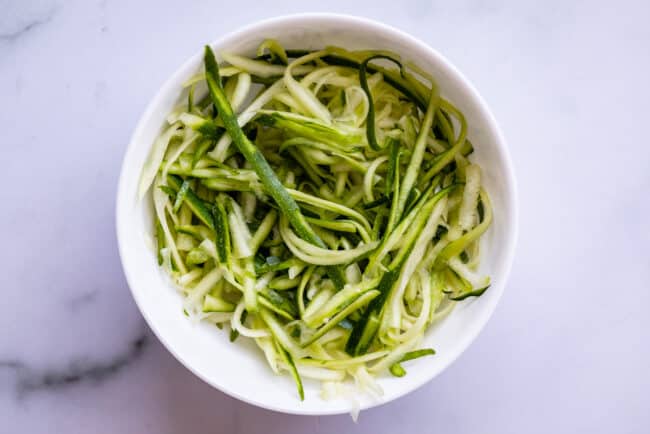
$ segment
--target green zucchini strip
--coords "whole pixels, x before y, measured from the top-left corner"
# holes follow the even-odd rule
[[[368,99],[368,106],[369,104],[366,126],[367,139],[371,148],[376,151],[383,148],[377,143],[375,120],[375,110],[373,98],[367,79],[367,72],[368,64],[371,60],[382,59],[388,60],[394,63],[402,70],[402,64],[397,60],[390,56],[379,54],[367,58],[359,65],[359,78],[360,84]]]

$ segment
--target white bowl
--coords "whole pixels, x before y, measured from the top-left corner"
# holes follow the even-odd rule
[[[224,50],[251,55],[263,38],[277,38],[285,47],[314,49],[336,44],[349,49],[387,49],[396,52],[405,60],[412,60],[435,76],[444,95],[465,113],[469,126],[469,136],[475,147],[473,158],[483,169],[485,187],[493,201],[494,223],[484,237],[482,268],[492,276],[492,287],[480,298],[460,303],[450,316],[427,332],[423,346],[436,348],[436,356],[410,363],[406,377],[396,378],[387,376],[379,379],[385,395],[379,400],[359,396],[362,409],[388,402],[416,389],[436,376],[459,356],[477,336],[494,310],[504,288],[513,257],[517,230],[517,211],[515,178],[505,142],[493,117],[479,94],[454,66],[428,45],[400,31],[380,23],[356,17],[328,14],[308,14],[287,16],[259,22],[219,39],[211,44],[216,52]],[[258,406],[287,413],[314,415],[338,414],[350,411],[350,402],[345,400],[323,401],[319,396],[319,384],[306,381],[304,402],[299,401],[290,375],[277,376],[270,371],[261,352],[244,338],[232,345],[227,334],[208,324],[193,324],[182,314],[181,297],[165,280],[147,239],[152,232],[152,207],[149,200],[137,201],[136,194],[140,173],[154,139],[159,133],[167,115],[178,102],[182,82],[202,68],[202,47],[197,47],[197,53],[178,69],[156,94],[139,121],[125,155],[117,195],[117,235],[123,268],[135,300],[145,319],[158,338],[179,361],[204,381],[229,395]]]

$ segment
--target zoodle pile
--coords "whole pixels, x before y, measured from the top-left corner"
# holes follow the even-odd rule
[[[152,187],[158,260],[184,297],[185,315],[217,325],[229,324],[231,342],[240,335],[255,340],[273,371],[291,373],[304,400],[302,377],[321,379],[325,398],[341,392],[347,377],[368,392],[382,393],[373,376],[386,372],[399,377],[406,374],[405,362],[435,352],[419,346],[426,329],[449,313],[457,302],[481,294],[489,287],[489,278],[478,274],[480,237],[492,221],[490,201],[481,184],[481,169],[467,159],[474,149],[467,137],[467,123],[462,113],[441,95],[433,78],[413,64],[403,63],[396,54],[383,51],[350,51],[335,46],[316,51],[286,50],[275,40],[265,40],[254,58],[221,52],[224,65],[219,66],[212,50],[205,46],[204,70],[185,83],[183,104],[167,117],[168,124],[155,142],[141,177],[140,197]]]

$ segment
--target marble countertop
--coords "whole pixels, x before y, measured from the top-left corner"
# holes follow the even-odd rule
[[[236,5],[211,1],[120,1],[0,0],[0,127],[1,171],[0,230],[4,247],[0,252],[0,284],[3,310],[0,321],[0,432],[117,433],[384,433],[405,432],[469,433],[650,432],[650,283],[650,200],[650,146],[646,129],[650,118],[650,31],[648,2],[406,1],[238,1]],[[114,197],[122,155],[139,115],[164,79],[200,45],[255,19],[311,9],[366,15],[406,30],[434,46],[466,73],[491,106],[509,142],[519,181],[521,229],[517,255],[507,290],[492,320],[469,350],[438,378],[403,399],[362,413],[358,425],[348,417],[302,417],[279,414],[246,405],[209,387],[180,365],[151,334],[134,305],[120,267],[114,231]]]

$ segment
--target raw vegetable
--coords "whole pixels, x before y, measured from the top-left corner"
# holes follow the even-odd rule
[[[467,138],[467,124],[462,112],[442,96],[434,80],[418,68],[385,51],[351,51],[332,46],[319,51],[287,50],[275,40],[264,40],[254,58],[220,52],[227,65],[220,67],[211,47],[205,47],[204,70],[188,81],[182,104],[168,117],[169,123],[156,140],[142,174],[139,195],[153,188],[157,260],[185,297],[182,311],[192,319],[203,319],[214,324],[231,323],[230,339],[253,338],[274,372],[285,371],[296,381],[300,399],[304,399],[303,376],[322,380],[326,397],[349,377],[360,388],[374,396],[382,392],[374,377],[388,373],[398,377],[407,375],[402,363],[436,353],[431,349],[418,349],[427,329],[449,312],[457,302],[481,296],[489,286],[489,278],[479,273],[480,240],[493,219],[489,197],[482,185],[480,167],[467,159],[474,148]]]

